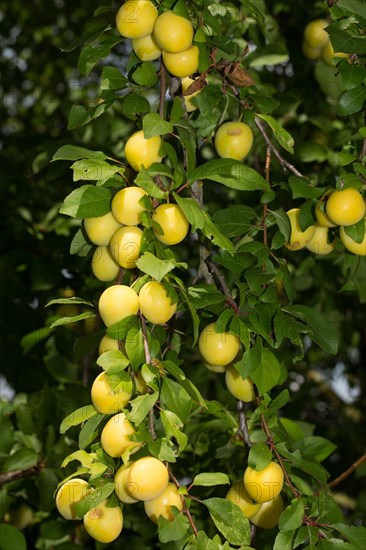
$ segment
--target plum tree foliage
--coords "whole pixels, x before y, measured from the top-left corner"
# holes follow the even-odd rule
[[[366,229],[365,206],[366,170],[366,35],[366,12],[363,0],[293,1],[129,0],[116,4],[82,3],[82,8],[60,8],[57,62],[68,88],[73,74],[79,90],[53,107],[32,113],[31,126],[43,131],[47,115],[55,118],[55,130],[31,152],[23,155],[40,181],[34,184],[41,202],[35,208],[34,190],[20,190],[27,206],[16,200],[20,187],[10,170],[9,202],[25,225],[13,224],[18,243],[8,258],[2,298],[16,310],[20,323],[13,322],[22,352],[4,368],[5,377],[15,390],[15,398],[2,400],[0,476],[1,505],[0,545],[4,550],[29,548],[137,548],[211,549],[363,549],[366,537],[366,457],[362,446],[365,375]],[[11,106],[8,68],[5,88],[7,113],[4,135],[14,136],[4,150],[6,158],[22,151],[20,132],[13,123],[24,115]],[[15,511],[26,505],[33,510],[34,519],[15,523]],[[46,87],[48,81],[39,67],[28,79]],[[67,18],[80,22],[83,32],[71,26],[66,33]],[[19,298],[34,314],[19,315]],[[0,335],[9,352],[13,336]],[[23,245],[24,235],[37,259]],[[57,68],[47,68],[52,83]],[[11,232],[7,228],[3,243],[10,242]],[[15,20],[13,36],[22,27]]]

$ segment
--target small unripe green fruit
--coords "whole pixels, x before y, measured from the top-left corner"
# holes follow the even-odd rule
[[[131,383],[131,393],[124,390],[115,392],[110,386],[106,372],[102,371],[95,379],[91,389],[91,399],[94,406],[100,414],[114,414],[122,410],[128,403],[132,394],[132,380]]]
[[[112,285],[105,290],[100,297],[98,306],[100,315],[104,323],[107,327],[131,315],[136,315],[139,307],[139,302],[137,293],[131,288],[125,285]]]
[[[235,398],[244,402],[248,403],[254,400],[255,396],[254,387],[252,381],[248,378],[243,379],[237,369],[232,365],[226,370],[225,379],[226,384],[229,391]]]
[[[259,511],[253,516],[250,519],[251,522],[258,527],[266,529],[270,529],[274,527],[278,524],[279,519],[284,509],[284,504],[281,495],[279,495],[272,500],[264,503],[260,507]]]
[[[162,52],[155,40],[152,34],[139,38],[132,40],[132,48],[137,57],[142,61],[152,61],[157,59],[161,57]]]
[[[157,10],[153,3],[148,0],[127,0],[120,8],[117,13],[116,20],[116,25],[119,32],[123,37],[135,39],[151,34],[156,20],[158,16]]]
[[[257,471],[248,466],[245,470],[243,480],[245,488],[248,494],[255,502],[262,503],[272,500],[279,495],[282,489],[284,481],[284,475],[281,466],[274,462],[270,462],[263,470]]]
[[[152,216],[152,220],[160,225],[163,233],[160,232],[154,229],[154,233],[157,239],[164,244],[169,245],[174,245],[180,243],[187,235],[189,228],[189,222],[181,209],[178,205],[169,203],[170,204],[160,204],[155,210]]]
[[[259,511],[261,504],[254,502],[248,494],[244,486],[243,481],[236,481],[230,488],[225,498],[239,506],[244,515],[249,519]]]
[[[146,210],[140,201],[143,197],[147,195],[146,191],[136,186],[130,186],[122,189],[115,194],[112,200],[111,207],[113,215],[118,222],[127,226],[133,226],[138,225],[141,221],[141,213]]]
[[[163,50],[163,61],[166,68],[171,75],[182,78],[193,74],[197,72],[199,67],[199,50],[196,45],[192,45],[187,49],[183,51],[176,53],[171,53]]]
[[[187,19],[174,13],[173,11],[166,11],[160,15],[155,22],[153,33],[155,39],[160,49],[166,52],[175,53],[181,52],[188,49],[191,45],[193,38],[193,28],[191,22]]]
[[[156,136],[149,138],[144,138],[144,132],[140,130],[131,135],[126,142],[125,147],[125,156],[126,160],[135,171],[140,171],[143,165],[146,169],[150,167],[150,165],[156,162],[160,162],[162,158],[159,154],[160,149],[162,144],[162,140],[160,136]]]
[[[136,499],[144,501],[153,499],[159,496],[167,487],[169,479],[168,471],[165,465],[159,460],[154,457],[148,456],[140,459],[133,463],[128,472],[127,480],[130,494]]]
[[[75,504],[92,492],[92,489],[88,488],[88,483],[84,480],[80,478],[73,478],[62,485],[58,491],[56,497],[56,506],[58,511],[65,519],[70,520],[77,519],[75,507]]]
[[[110,543],[116,539],[117,539],[121,532],[123,527],[123,517],[122,512],[119,506],[115,507],[107,507],[107,501],[104,501],[94,508],[93,508],[87,512],[83,519],[84,526],[88,534],[93,538],[99,542],[106,544]]]
[[[140,442],[132,441],[128,437],[136,433],[132,425],[127,419],[126,415],[122,411],[108,420],[101,433],[101,443],[104,450],[110,457],[119,457],[130,447],[142,446]]]
[[[161,516],[170,521],[174,520],[174,515],[172,511],[172,506],[176,507],[180,512],[183,508],[183,504],[182,499],[178,492],[177,487],[172,483],[168,483],[166,488],[158,497],[144,502],[145,511],[148,516],[154,523],[158,524],[159,517]]]
[[[94,275],[97,279],[101,281],[106,282],[114,280],[117,276],[119,272],[120,267],[114,260],[111,254],[109,247],[104,246],[100,246],[93,252],[91,267],[92,265],[92,271]]]
[[[89,218],[84,219],[84,228],[87,235],[91,242],[99,246],[107,246],[112,236],[116,230],[120,227],[120,223],[116,220],[111,212],[110,212],[102,216]]]
[[[229,158],[237,160],[243,160],[248,154],[251,149],[253,142],[253,134],[251,129],[246,123],[232,121],[223,123],[218,129],[215,135],[214,143],[217,154],[222,158]]]
[[[140,255],[140,251],[143,234],[143,232],[138,226],[122,226],[113,234],[109,245],[112,256],[118,265],[126,269],[132,269],[136,267],[136,263]]]
[[[156,281],[150,281],[141,288],[139,295],[139,303],[140,311],[147,320],[155,324],[165,324],[175,313],[177,305],[171,301],[171,300],[162,284]]]
[[[225,366],[232,362],[238,354],[240,347],[239,339],[236,335],[225,332],[220,333],[215,331],[215,324],[213,323],[205,327],[201,332],[198,343],[199,350],[205,362],[212,366]]]

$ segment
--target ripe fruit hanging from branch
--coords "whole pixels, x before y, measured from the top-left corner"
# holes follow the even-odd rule
[[[156,136],[149,138],[145,138],[142,129],[134,133],[127,139],[124,152],[126,160],[135,171],[140,171],[143,165],[147,170],[153,163],[162,161],[162,156],[159,154],[162,143],[161,136]]]
[[[361,194],[357,189],[351,187],[338,191],[334,191],[329,197],[326,204],[326,213],[330,220],[337,225],[344,226],[354,225],[364,217],[366,208],[365,203]]]
[[[125,413],[121,412],[110,418],[104,427],[101,434],[101,444],[105,452],[112,457],[119,457],[129,448],[141,446],[141,443],[129,440],[131,435],[135,434],[135,430],[132,425],[127,419]]]
[[[193,28],[191,22],[186,18],[176,14],[172,11],[166,11],[160,15],[155,22],[153,32],[154,38],[159,46],[164,52],[175,53],[181,52],[188,49],[191,46],[193,38]]]
[[[126,38],[136,39],[141,38],[152,33],[155,22],[158,16],[158,12],[153,3],[149,0],[127,0],[120,8],[117,13],[116,20],[116,26],[121,35]]]
[[[104,501],[94,508],[93,508],[87,512],[83,519],[84,526],[89,535],[96,540],[102,543],[107,544],[115,540],[121,533],[123,526],[123,516],[120,506],[110,507],[107,505],[107,501]]]
[[[211,323],[203,329],[200,335],[198,343],[199,350],[202,356],[204,361],[210,365],[224,367],[233,361],[239,352],[240,346],[239,338],[235,335],[227,332],[216,332],[215,323]]]
[[[168,483],[166,489],[157,497],[153,499],[145,501],[144,504],[145,511],[148,516],[154,523],[158,523],[159,517],[161,516],[170,521],[174,520],[174,515],[172,509],[173,506],[181,511],[183,507],[182,497],[179,494],[176,486],[172,483]]]
[[[131,288],[126,285],[113,285],[105,290],[100,297],[98,305],[100,315],[104,323],[107,327],[114,323],[119,321],[130,315],[136,315],[139,307],[139,302],[137,293]]]
[[[154,234],[159,241],[166,245],[174,245],[180,243],[187,235],[189,228],[189,223],[182,210],[178,205],[170,203],[171,204],[162,204],[156,207],[151,219],[158,224],[159,224],[162,231],[154,228]]]
[[[77,519],[75,504],[92,492],[88,485],[87,481],[81,478],[73,478],[62,485],[57,492],[56,499],[56,506],[59,512],[65,519],[72,520]]]
[[[243,479],[245,488],[250,497],[256,502],[260,503],[264,503],[272,500],[279,495],[282,489],[284,481],[284,474],[280,465],[275,462],[271,462],[262,470],[258,471],[248,466],[245,471]]]
[[[156,281],[151,281],[142,286],[139,295],[139,306],[141,312],[146,319],[152,323],[159,324],[164,324],[169,321],[176,311],[177,304],[172,302],[163,284]]]
[[[253,142],[253,134],[251,129],[246,123],[232,121],[223,123],[218,129],[215,135],[214,142],[217,154],[222,158],[229,158],[239,160],[243,160],[251,150]]]

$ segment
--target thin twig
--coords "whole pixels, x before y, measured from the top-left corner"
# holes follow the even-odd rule
[[[159,113],[162,119],[163,118],[164,118],[165,105],[166,91],[166,70],[163,61],[161,61],[160,70],[160,88],[159,109]]]
[[[256,116],[254,120],[256,125],[263,137],[267,145],[276,157],[281,165],[283,169],[286,169],[290,171],[294,174],[300,177],[304,177],[294,166],[283,157],[278,150],[273,144],[268,136],[264,127],[261,121]]]
[[[180,495],[182,500],[183,506],[183,511],[186,515],[191,526],[193,532],[196,538],[198,535],[198,531],[191,514],[189,508],[188,508],[183,495]],[[178,489],[181,486],[179,482],[169,468],[168,467],[169,474],[172,480]],[[193,497],[188,497],[191,498]]]
[[[39,471],[44,468],[43,462],[40,462],[34,466],[25,469],[15,470],[2,474],[0,474],[0,486],[10,483],[17,480],[32,476],[38,474]]]
[[[330,488],[336,486],[353,473],[362,463],[366,461],[366,453],[363,455],[356,461],[344,472],[328,484],[329,489]]]
[[[268,212],[268,207],[266,202],[263,207],[263,215],[262,217],[261,224],[263,228],[263,241],[266,246],[268,243],[267,229],[266,220]],[[267,146],[266,151],[265,177],[268,184],[270,185],[270,178],[271,156],[271,150],[269,146]]]
[[[237,400],[237,407],[239,418],[239,430],[247,447],[250,449],[252,446],[252,444],[249,432],[247,425],[245,410],[243,402],[241,400]]]
[[[148,343],[147,332],[146,322],[141,312],[139,313],[141,324],[143,343],[144,347],[145,361],[147,364],[151,364],[151,360],[152,361]],[[154,421],[154,408],[152,407],[149,412],[149,431],[153,440],[156,440],[157,438]],[[151,393],[151,389],[149,387],[147,392]]]
[[[236,314],[238,314],[239,310],[238,306],[237,305],[232,297],[229,289],[226,283],[225,277],[223,275],[217,267],[213,262],[207,262],[207,264],[210,270],[216,277],[226,298],[227,303],[232,307]]]

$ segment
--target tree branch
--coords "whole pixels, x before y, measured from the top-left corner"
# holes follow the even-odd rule
[[[140,311],[139,314],[140,318],[143,340],[145,359],[146,364],[151,364],[151,356],[148,343],[146,321]],[[149,431],[153,440],[157,439],[154,422],[154,408],[152,407],[149,412]],[[148,388],[148,392],[150,393],[150,388]]]
[[[190,524],[195,537],[197,537],[198,533],[198,530],[195,524],[192,516],[189,509],[186,504],[185,499],[183,495],[180,495],[183,505],[183,511],[186,515]],[[174,475],[168,467],[168,469],[169,475],[176,486],[178,489],[181,485],[180,484]]]
[[[163,62],[161,59],[160,70],[160,88],[159,109],[159,114],[163,119],[164,117],[165,106],[166,90],[166,70]]]
[[[42,469],[44,468],[44,463],[40,462],[36,465],[26,469],[18,470],[14,470],[0,475],[0,486],[10,483],[14,481],[35,475]]]
[[[366,453],[363,455],[356,461],[344,472],[328,484],[328,487],[331,488],[336,486],[353,473],[362,463],[366,461]]]
[[[232,297],[229,289],[226,283],[225,277],[223,275],[217,267],[213,262],[209,261],[210,262],[206,262],[210,270],[216,277],[226,298],[227,303],[232,307],[232,308],[237,315],[239,311],[239,309],[237,305]]]
[[[249,431],[247,426],[246,415],[244,405],[242,401],[241,400],[237,400],[237,407],[239,418],[239,430],[247,447],[250,449],[252,447],[252,443],[250,437]]]

